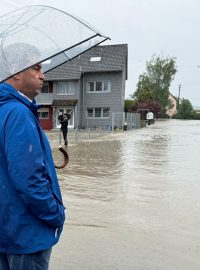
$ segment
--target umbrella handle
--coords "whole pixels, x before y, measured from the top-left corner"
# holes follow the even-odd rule
[[[55,168],[60,169],[64,168],[68,163],[69,161],[69,155],[68,154],[62,146],[58,146],[60,147],[58,149],[63,153],[64,157],[64,161],[62,165],[55,165]]]

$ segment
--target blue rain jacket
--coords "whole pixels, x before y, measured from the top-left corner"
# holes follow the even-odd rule
[[[7,83],[2,83],[0,86],[0,252],[15,254],[25,254],[39,251],[47,249],[54,245],[58,240],[64,223],[65,217],[64,209],[51,151],[48,141],[45,134],[39,124],[37,116],[37,110],[38,106],[34,103],[31,103]]]

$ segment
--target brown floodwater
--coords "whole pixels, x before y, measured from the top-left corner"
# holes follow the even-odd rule
[[[200,153],[200,121],[166,120],[168,121],[158,121],[153,125],[141,129],[107,135],[108,136],[68,145],[68,151],[70,158],[69,164],[64,170],[58,170],[58,174],[64,201],[66,205],[68,220],[65,227],[76,228],[96,228],[97,232],[103,229],[117,232],[118,237],[127,231],[126,248],[122,249],[123,258],[127,257],[126,263],[121,259],[114,258],[116,262],[115,266],[98,267],[97,260],[94,268],[83,265],[79,268],[68,268],[72,269],[148,269],[153,270],[157,269],[164,270],[195,270],[200,269],[200,175],[199,157]],[[114,252],[110,255],[115,257]]]

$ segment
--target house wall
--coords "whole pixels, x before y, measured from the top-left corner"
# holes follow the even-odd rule
[[[42,107],[44,110],[46,107],[47,111],[48,109],[49,115],[48,119],[39,119],[41,126],[44,130],[51,130],[53,127],[53,123],[52,119],[53,115],[53,109],[51,105],[50,104],[52,101],[53,86],[53,82],[48,82],[49,89],[49,93],[41,93],[37,98],[37,102],[40,104],[44,104]],[[44,103],[48,103],[46,104]]]
[[[83,128],[83,124],[84,120],[83,118],[84,112],[83,113],[84,107],[84,98],[83,87],[85,79],[85,74],[83,73],[80,80],[79,81],[80,88],[79,90],[79,94],[77,110],[77,124],[78,128]]]
[[[83,90],[83,95],[82,99],[83,109],[81,118],[83,123],[81,123],[83,127],[92,126],[107,126],[111,124],[112,114],[114,112],[123,112],[124,110],[125,83],[122,81],[125,75],[121,72],[101,72],[103,73],[97,72],[99,73],[86,73],[82,78],[83,87],[82,92]],[[89,93],[87,92],[88,82],[91,81],[99,81],[104,81],[108,80],[111,84],[110,92],[95,92]],[[110,117],[105,119],[101,118],[101,119],[97,118],[91,119],[86,117],[87,113],[87,108],[94,108],[97,107],[110,107]]]
[[[125,91],[126,79],[126,75],[125,71],[122,71],[122,93],[121,104],[124,112],[124,107],[125,95]]]
[[[176,114],[177,112],[177,103],[176,98],[175,98],[170,94],[168,99],[172,102],[173,106],[172,108],[167,109],[166,114],[168,114],[170,117]]]
[[[80,97],[81,93],[80,90],[81,86],[80,85],[81,81],[79,80],[74,80],[75,86],[75,93],[73,94],[64,94],[66,95],[57,94],[57,90],[56,81],[53,82],[53,100],[69,100],[78,99],[78,101],[77,105],[72,107],[74,110],[74,128],[76,128],[79,121],[80,115]],[[53,119],[53,128],[56,128],[56,110],[60,107],[56,107],[54,108]],[[62,106],[63,109],[63,107],[70,108],[70,106]]]
[[[43,106],[43,108],[48,108],[49,112],[49,118],[47,119],[40,119],[40,123],[43,129],[46,130],[51,130],[53,127],[52,116],[53,118],[53,107],[52,109],[51,105],[47,106]]]

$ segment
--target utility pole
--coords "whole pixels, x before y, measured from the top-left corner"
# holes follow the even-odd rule
[[[177,105],[177,111],[179,109],[179,105],[180,95],[181,88],[181,84],[179,84],[178,94]]]

